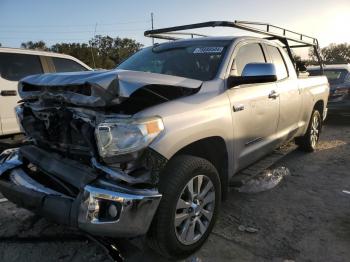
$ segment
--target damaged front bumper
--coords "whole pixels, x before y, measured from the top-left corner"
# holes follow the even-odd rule
[[[58,190],[51,188],[35,179],[32,174],[25,169],[23,163],[28,161],[28,159],[24,159],[27,153],[40,159],[46,153],[29,146],[22,153],[20,149],[6,151],[0,155],[0,190],[6,198],[20,206],[26,208],[47,218],[57,223],[76,227],[94,235],[114,237],[132,237],[145,234],[148,230],[159,204],[161,196],[156,189],[137,189],[113,184],[109,181],[97,178],[89,173],[84,179],[80,178],[78,185],[80,191],[74,196],[62,193]],[[43,176],[47,173],[54,174],[56,178],[65,182],[76,175],[73,173],[67,174],[67,172],[73,172],[72,168],[80,168],[76,166],[72,167],[72,163],[67,163],[62,159],[55,159],[55,156],[50,156],[50,161],[40,167]],[[87,174],[92,170],[80,170]]]

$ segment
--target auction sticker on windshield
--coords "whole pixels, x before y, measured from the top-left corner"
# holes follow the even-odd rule
[[[221,53],[223,51],[224,47],[200,47],[196,48],[193,52],[195,54],[213,53]]]

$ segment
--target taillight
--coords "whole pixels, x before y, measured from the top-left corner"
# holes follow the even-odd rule
[[[348,95],[350,92],[349,93],[350,88],[338,88],[340,89],[336,89],[333,94],[334,95],[339,96],[344,95]]]

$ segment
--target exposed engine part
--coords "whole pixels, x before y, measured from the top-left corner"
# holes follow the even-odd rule
[[[168,160],[149,149],[144,150],[126,155],[118,156],[111,159],[101,159],[97,151],[95,137],[95,125],[99,122],[117,115],[105,115],[99,112],[88,109],[68,107],[47,107],[33,106],[27,102],[21,105],[23,114],[21,117],[23,128],[28,135],[30,135],[36,145],[48,151],[54,151],[64,156],[81,162],[98,170],[103,175],[115,181],[120,181],[131,185],[142,184],[157,185],[159,174]]]

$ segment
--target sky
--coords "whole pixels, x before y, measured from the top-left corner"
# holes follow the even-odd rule
[[[143,31],[151,28],[150,14],[154,12],[154,24],[155,28],[214,20],[245,20],[265,22],[283,27],[318,38],[322,48],[331,43],[350,43],[350,0],[294,0],[290,1],[280,0],[218,0],[214,1],[206,0],[151,0],[145,1],[127,0],[61,0],[57,1],[49,0],[0,0],[0,42],[2,46],[19,47],[22,42],[44,40],[48,46],[60,42],[87,42],[95,33],[95,28],[97,34],[132,38],[147,46],[151,44],[151,40],[143,36]],[[211,35],[248,35],[248,32],[232,29],[207,29],[199,32]]]

